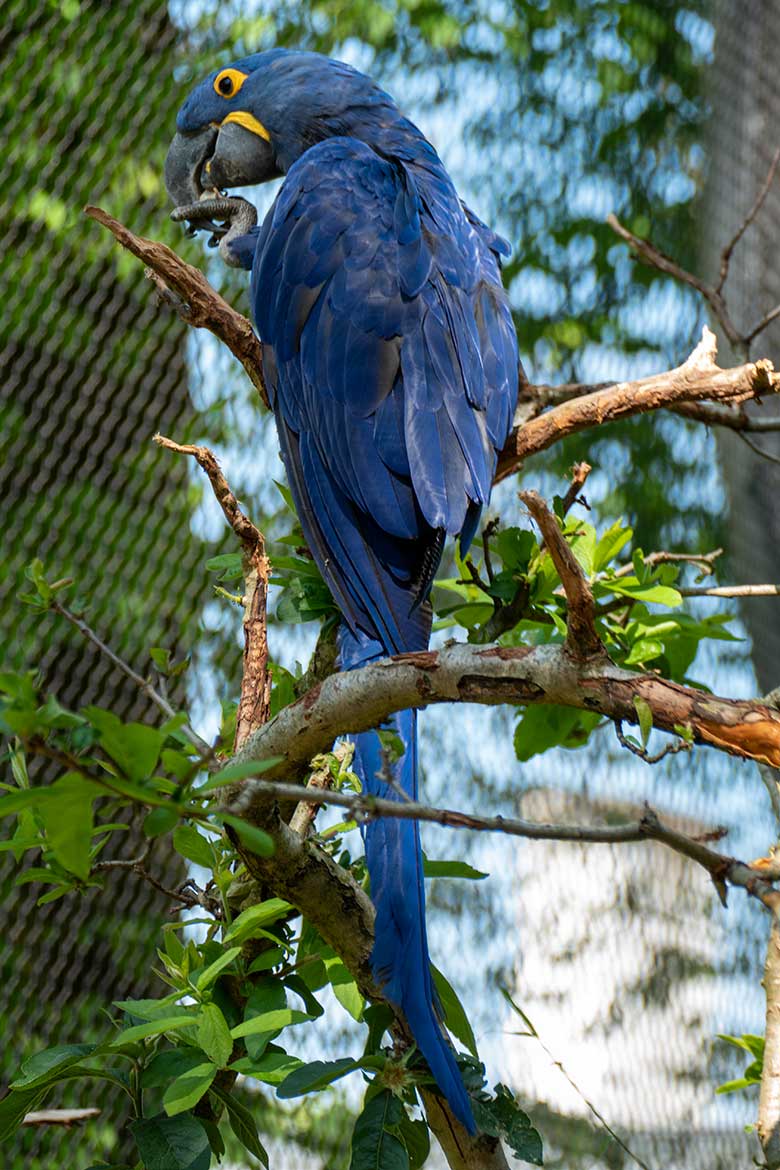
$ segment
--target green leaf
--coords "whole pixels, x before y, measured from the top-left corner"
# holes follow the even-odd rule
[[[743,1090],[749,1088],[753,1085],[760,1084],[761,1077],[749,1077],[746,1076],[741,1078],[724,1083],[718,1086],[715,1090],[717,1094],[726,1094]]]
[[[243,574],[242,557],[240,553],[225,553],[208,559],[205,564],[206,570],[220,573],[219,580],[230,580],[240,578]]]
[[[225,932],[223,936],[223,942],[243,942],[252,937],[255,930],[259,927],[264,927],[286,916],[293,908],[289,903],[277,898],[271,898],[248,908],[240,913]]]
[[[647,638],[639,638],[632,646],[628,655],[624,660],[624,665],[630,665],[643,664],[651,661],[661,656],[664,651],[663,643],[655,639]]]
[[[238,817],[223,813],[213,814],[215,820],[228,825],[234,829],[244,846],[259,856],[267,857],[272,855],[274,851],[274,845],[270,836],[261,830]]]
[[[643,748],[646,748],[653,725],[653,719],[652,710],[646,700],[639,696],[634,696],[633,703],[638,718]]]
[[[143,830],[145,835],[152,838],[171,831],[178,823],[180,819],[180,812],[174,807],[167,804],[153,809],[146,817],[143,824]]]
[[[594,572],[601,572],[610,562],[614,560],[626,544],[632,539],[633,531],[630,527],[624,527],[619,519],[602,534],[597,543],[593,559]]]
[[[753,1034],[744,1034],[740,1036],[735,1036],[727,1034],[717,1034],[718,1038],[749,1053],[757,1059],[763,1059],[765,1048],[765,1037]]]
[[[396,1134],[404,1112],[401,1102],[387,1089],[367,1100],[361,1113],[356,1120],[352,1136],[350,1170],[410,1170],[409,1156],[403,1143]]]
[[[101,746],[131,781],[140,781],[150,776],[156,767],[165,738],[159,729],[138,723],[124,723],[113,713],[94,706],[84,708],[84,713],[94,727],[98,730]]]
[[[0,1144],[14,1134],[21,1124],[26,1113],[36,1110],[45,1099],[51,1086],[46,1085],[42,1087],[11,1091],[0,1101]]]
[[[150,1062],[145,1066],[141,1075],[141,1083],[143,1088],[151,1088],[169,1085],[174,1080],[183,1076],[196,1067],[203,1064],[203,1054],[198,1050],[188,1046],[169,1049],[156,1053]]]
[[[274,1011],[270,1011],[244,1021],[232,1028],[230,1034],[235,1039],[255,1035],[280,1031],[285,1027],[309,1021],[311,1017],[306,1013],[290,1009],[281,1009]]]
[[[662,584],[653,584],[643,585],[629,577],[609,581],[608,587],[611,592],[638,600],[648,604],[658,604],[670,608],[676,608],[682,604],[682,596],[678,590]]]
[[[66,773],[49,788],[50,796],[39,807],[39,812],[45,828],[47,840],[57,861],[69,872],[85,882],[89,876],[91,863],[90,853],[93,824],[92,801],[103,792],[99,786],[75,773]]]
[[[96,1051],[97,1046],[93,1044],[79,1044],[57,1046],[41,1051],[24,1062],[21,1067],[20,1074],[10,1085],[11,1090],[29,1090],[55,1083],[68,1068],[78,1064]]]
[[[227,1023],[221,1010],[214,1002],[203,1005],[196,1035],[196,1041],[199,1046],[217,1066],[222,1067],[228,1064],[232,1053],[233,1043]]]
[[[400,1132],[409,1157],[410,1165],[410,1170],[421,1170],[430,1152],[430,1135],[427,1123],[422,1120],[411,1120],[404,1110],[400,1125]]]
[[[177,1117],[158,1117],[135,1121],[131,1127],[145,1170],[209,1170],[211,1162],[211,1151],[205,1130],[192,1115]]]
[[[21,1067],[19,1076],[11,1082],[11,1089],[23,1089],[27,1090],[49,1085],[59,1080],[67,1068],[76,1065],[96,1051],[97,1044],[62,1044],[52,1048],[45,1048],[28,1059]]]
[[[203,991],[213,984],[221,972],[240,955],[241,949],[238,945],[226,950],[215,960],[200,972],[195,978],[195,985],[199,991]]]
[[[446,1026],[466,1047],[474,1057],[478,1058],[476,1043],[472,1028],[464,1009],[456,993],[446,978],[432,963],[431,970],[437,994],[439,998]]]
[[[514,744],[517,757],[522,763],[554,746],[573,748],[582,746],[600,720],[599,714],[549,704],[528,706],[523,712],[515,729]]]
[[[531,1124],[529,1116],[519,1107],[512,1093],[503,1084],[497,1084],[494,1090],[495,1096],[491,1097],[483,1092],[472,1100],[475,1120],[482,1131],[492,1136],[502,1137],[519,1159],[537,1165],[543,1165],[543,1150],[541,1137]]]
[[[249,1110],[230,1093],[218,1087],[214,1087],[212,1091],[224,1105],[226,1109],[230,1126],[234,1134],[248,1152],[257,1158],[266,1168],[269,1164],[267,1153],[260,1140],[254,1118]]]
[[[490,876],[486,872],[480,871],[462,861],[430,860],[424,854],[423,859],[423,873],[426,878],[461,878],[471,880],[481,880]]]
[[[214,854],[212,844],[192,825],[180,825],[173,832],[173,846],[177,853],[198,865],[211,869],[214,863]]]
[[[244,1015],[245,1022],[277,1011],[284,1011],[287,1007],[286,989],[283,983],[275,976],[266,976],[256,980],[255,985],[246,1003]],[[261,1058],[268,1044],[278,1029],[269,1028],[258,1033],[247,1035],[245,1039],[245,1045],[250,1058],[257,1061]]]
[[[186,1014],[181,1013],[130,1027],[120,1032],[109,1041],[109,1048],[118,1048],[146,1038],[180,1030],[198,1025],[198,1017],[193,1014]]]
[[[282,1099],[290,1099],[323,1089],[343,1077],[361,1067],[361,1062],[350,1058],[342,1058],[334,1061],[315,1061],[301,1065],[288,1075],[277,1088],[277,1096]]]
[[[272,1051],[270,1046],[257,1061],[248,1056],[241,1058],[229,1066],[231,1070],[253,1078],[271,1085],[280,1085],[290,1073],[300,1066],[302,1062],[296,1057],[281,1051]]]
[[[197,789],[198,793],[203,793],[211,791],[249,777],[260,775],[282,762],[285,757],[281,756],[274,756],[263,760],[247,761],[233,763],[212,774],[206,782]]]
[[[173,1117],[194,1107],[208,1090],[216,1075],[218,1068],[215,1063],[207,1062],[195,1066],[181,1075],[169,1085],[163,1096],[163,1106],[167,1115]]]

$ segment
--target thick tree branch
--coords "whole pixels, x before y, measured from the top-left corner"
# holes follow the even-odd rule
[[[736,755],[780,766],[780,714],[760,701],[724,699],[647,673],[636,673],[617,666],[608,659],[580,662],[560,645],[507,647],[457,644],[443,649],[400,655],[352,671],[335,674],[275,716],[248,740],[236,758],[245,761],[280,756],[282,761],[263,774],[269,779],[305,777],[311,757],[329,748],[336,736],[376,728],[396,711],[438,703],[464,701],[489,705],[550,703],[599,712],[607,718],[637,724],[636,698],[647,702],[656,728],[670,732],[688,726],[695,741]],[[246,781],[244,800],[255,785]]]

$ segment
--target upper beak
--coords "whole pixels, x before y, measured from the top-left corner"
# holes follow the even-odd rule
[[[213,154],[216,146],[219,132],[217,128],[209,126],[202,130],[191,134],[176,133],[168,152],[165,163],[164,176],[165,185],[172,202],[177,206],[196,202],[204,190],[203,167]]]
[[[208,126],[202,130],[186,134],[177,132],[171,144],[165,163],[164,177],[166,188],[175,206],[197,202],[204,191],[256,184],[277,176],[280,172],[277,167],[272,146],[268,140],[232,120],[220,126]]]

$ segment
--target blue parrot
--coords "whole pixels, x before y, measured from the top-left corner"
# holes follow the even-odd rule
[[[372,80],[349,66],[314,53],[276,49],[248,56],[210,74],[192,91],[180,110],[164,176],[179,219],[212,231],[227,262],[251,269],[251,308],[263,349],[264,372],[290,488],[306,540],[343,616],[339,639],[341,667],[349,671],[384,656],[427,649],[431,630],[430,591],[447,536],[457,536],[464,556],[489,498],[498,453],[509,435],[518,387],[518,345],[499,267],[509,247],[462,203],[434,147]],[[365,830],[365,850],[376,914],[372,969],[388,1000],[401,1009],[441,1091],[466,1129],[475,1132],[471,1105],[439,1018],[428,953],[421,849],[417,822],[391,818],[372,821]],[[417,712],[407,709],[389,721],[406,749],[398,762],[389,764],[376,731],[355,735],[355,767],[367,792],[393,799],[418,797]],[[261,226],[246,201],[220,196],[222,189],[259,183],[282,175],[285,182]]]

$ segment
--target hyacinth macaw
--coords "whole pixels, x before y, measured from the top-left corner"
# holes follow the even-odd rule
[[[464,556],[488,501],[498,455],[510,432],[518,384],[517,342],[499,267],[509,247],[462,203],[435,149],[373,80],[342,63],[311,53],[274,49],[247,57],[211,73],[192,91],[180,110],[164,176],[179,219],[212,231],[227,262],[251,269],[251,306],[289,484],[308,545],[343,615],[339,646],[342,669],[353,669],[387,655],[425,649],[432,629],[429,594],[447,535],[457,536]],[[421,850],[417,822],[390,818],[372,821],[365,831],[365,848],[376,915],[372,969],[388,1000],[401,1009],[438,1084],[459,1120],[473,1133],[474,1118],[455,1059],[439,1021],[427,947]],[[407,710],[390,720],[406,748],[388,785],[388,764],[375,731],[355,735],[355,768],[368,792],[400,800],[400,791],[418,799],[417,711]],[[256,184],[285,175],[280,192],[260,227],[251,204],[219,196],[223,188]]]

